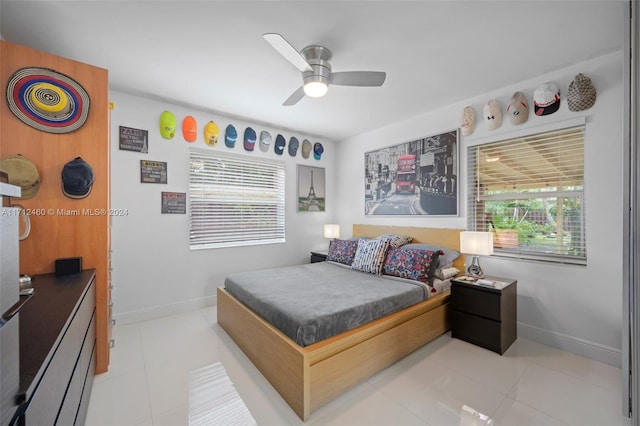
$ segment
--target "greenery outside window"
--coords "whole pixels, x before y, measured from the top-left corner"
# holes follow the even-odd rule
[[[585,214],[584,193],[584,125],[580,126],[468,147],[468,230],[494,232],[494,254],[521,258],[573,264],[586,264]]]
[[[227,154],[223,155],[217,152],[192,148],[190,152],[189,194],[190,220],[190,249],[200,249],[278,243],[285,242],[285,172],[284,163]]]

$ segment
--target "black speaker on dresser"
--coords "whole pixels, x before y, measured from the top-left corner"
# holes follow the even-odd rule
[[[68,275],[78,273],[82,271],[82,257],[74,257],[70,258],[63,258],[55,260],[55,274],[59,276],[62,275]]]

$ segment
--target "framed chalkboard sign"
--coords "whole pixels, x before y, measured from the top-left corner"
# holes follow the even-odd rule
[[[172,192],[161,192],[161,214],[186,214],[186,193]]]
[[[119,126],[119,149],[143,153],[148,153],[148,130],[138,129],[123,126]]]
[[[145,160],[140,160],[141,183],[154,183],[167,184],[167,163],[165,162]]]

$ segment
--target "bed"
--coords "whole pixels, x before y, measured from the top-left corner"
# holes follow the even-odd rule
[[[449,291],[447,290],[377,319],[327,338],[303,346],[268,321],[236,298],[223,286],[217,289],[218,322],[274,387],[302,420],[306,421],[314,410],[351,387],[402,358],[448,330],[448,307]],[[414,243],[426,243],[459,250],[459,229],[399,227],[368,225],[353,225],[353,236],[374,237],[384,234],[412,235]],[[458,270],[463,271],[463,256],[453,263]]]

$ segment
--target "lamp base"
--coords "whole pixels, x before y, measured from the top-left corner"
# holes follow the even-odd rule
[[[470,276],[474,278],[484,278],[483,270],[482,269],[479,263],[479,259],[477,255],[473,255],[473,259],[471,264],[467,269],[468,276]]]

